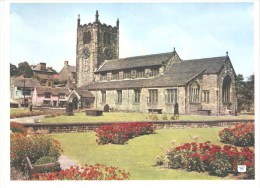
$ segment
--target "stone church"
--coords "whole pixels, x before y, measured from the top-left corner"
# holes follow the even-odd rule
[[[96,11],[95,22],[82,25],[80,22],[80,16],[78,16],[77,25],[76,67],[76,85],[78,90],[90,91],[95,98],[91,106],[98,109],[103,109],[106,104],[111,108],[121,111],[146,113],[150,112],[167,113],[174,113],[174,104],[178,103],[179,114],[193,114],[218,115],[235,114],[237,109],[236,82],[236,75],[230,59],[227,52],[224,56],[198,59],[186,60],[181,59],[175,49],[172,52],[131,57],[127,58],[119,58],[119,20],[117,19],[115,26],[108,25],[100,23],[98,11]]]

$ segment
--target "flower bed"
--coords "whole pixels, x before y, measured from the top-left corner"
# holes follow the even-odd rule
[[[126,124],[121,124],[105,125],[100,127],[96,129],[96,134],[97,138],[96,141],[100,144],[106,144],[110,143],[115,144],[123,144],[133,137],[136,137],[142,135],[151,134],[155,133],[154,131],[154,127],[152,124],[148,123],[124,123]]]
[[[27,129],[19,123],[17,122],[10,122],[10,129],[12,132],[13,133],[23,134],[25,137],[27,134]]]
[[[16,169],[20,170],[25,173],[26,171],[26,162],[25,158],[28,156],[33,164],[39,159],[44,156],[48,156],[53,157],[57,160],[60,155],[61,150],[59,142],[45,135],[38,135],[27,137],[21,134],[11,134],[10,147],[11,167],[15,167]]]
[[[91,165],[85,165],[81,167],[75,166],[76,167],[71,167],[67,169],[56,172],[48,173],[35,173],[33,176],[33,180],[125,180],[129,178],[129,173],[116,167],[109,167],[104,165],[98,164],[97,164],[93,166]]]
[[[254,136],[255,132],[254,123],[248,123],[244,124],[238,124],[233,128],[226,128],[219,132],[219,137],[220,135],[221,142],[229,144],[234,144],[232,145],[243,147],[254,146],[254,142],[255,138]]]
[[[226,145],[222,147],[217,145],[212,144],[209,141],[204,143],[196,143],[194,142],[190,143],[186,143],[180,146],[170,148],[170,149],[166,150],[166,156],[168,160],[168,167],[175,169],[186,169],[189,171],[205,172],[209,172],[209,174],[218,176],[223,177],[229,175],[227,174],[231,174],[238,175],[237,165],[246,165],[247,169],[246,174],[246,179],[254,179],[255,173],[255,156],[254,151],[246,147],[239,150],[235,147],[231,145]]]

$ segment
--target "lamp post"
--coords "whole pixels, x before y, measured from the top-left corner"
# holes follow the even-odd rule
[[[24,108],[25,106],[25,79],[22,81],[24,81],[23,90],[23,98],[24,96],[23,102]]]

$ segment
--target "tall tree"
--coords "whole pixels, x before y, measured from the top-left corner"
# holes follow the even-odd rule
[[[29,64],[27,63],[29,62],[24,61],[26,62],[19,63],[18,68],[18,69],[21,73],[22,75],[23,73],[24,78],[30,78],[34,75],[32,70]]]

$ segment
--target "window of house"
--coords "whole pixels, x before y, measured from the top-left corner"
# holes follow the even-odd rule
[[[65,99],[65,94],[63,93],[59,93],[59,99]]]
[[[43,104],[46,105],[50,105],[51,103],[51,101],[47,100],[43,100]]]
[[[145,73],[144,69],[140,69],[136,71],[136,78],[141,78],[145,77]]]
[[[158,90],[149,90],[149,94],[148,103],[158,103]]]
[[[166,92],[167,90],[166,95],[166,103],[171,104],[176,103],[177,99],[177,89],[167,89]]]
[[[44,93],[45,98],[51,98],[51,93]]]
[[[208,90],[204,90],[203,93],[203,102],[209,102],[209,91]]]
[[[131,77],[131,71],[124,71],[123,78],[124,79],[130,79]]]
[[[102,73],[104,74],[101,74],[100,80],[102,81],[107,80],[107,73]]]
[[[106,103],[106,91],[101,91],[102,97],[102,103]]]
[[[199,98],[200,92],[200,87],[198,83],[197,82],[193,82],[190,86],[190,93],[189,91],[190,99],[190,103],[196,103],[200,102]]]
[[[119,72],[113,72],[112,75],[112,80],[119,80]]]
[[[22,95],[31,95],[31,90],[29,89],[23,89],[22,91]]]
[[[111,43],[111,34],[107,32],[105,32],[103,36],[104,45],[105,44],[106,44],[110,45]]]
[[[157,76],[159,73],[159,68],[154,68],[150,70],[152,71],[151,72],[150,76],[153,77]]]
[[[140,103],[140,101],[141,91],[139,90],[134,90],[134,103]]]
[[[117,90],[117,103],[120,103],[121,105],[122,101],[122,90]]]

